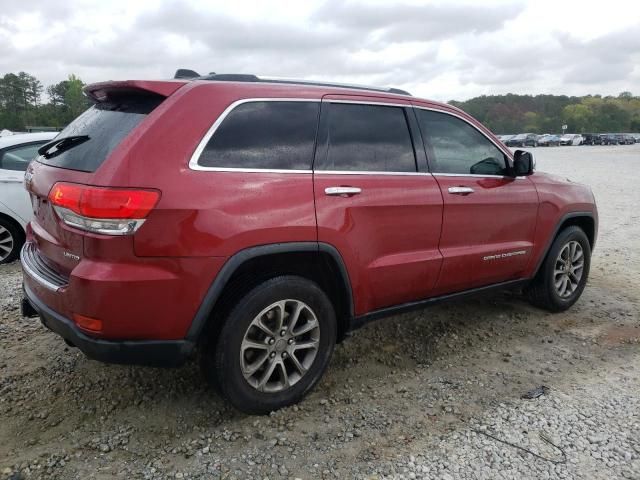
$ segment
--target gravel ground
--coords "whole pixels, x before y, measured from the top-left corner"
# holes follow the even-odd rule
[[[246,416],[233,410],[206,387],[195,365],[173,370],[111,366],[89,360],[31,319],[22,319],[18,311],[21,277],[17,263],[0,268],[0,478],[90,479],[123,478],[157,479],[174,478],[343,478],[526,479],[563,478],[604,479],[619,478],[640,479],[640,210],[640,191],[636,187],[640,145],[612,147],[571,147],[535,149],[539,167],[594,186],[602,221],[590,279],[582,299],[568,312],[552,315],[533,308],[512,292],[451,303],[377,322],[360,330],[338,347],[324,380],[301,404],[261,417]],[[549,388],[547,394],[533,400],[520,399],[523,393],[542,384]]]

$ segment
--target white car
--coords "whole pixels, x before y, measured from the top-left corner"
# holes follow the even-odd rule
[[[31,203],[28,194],[24,188],[24,172],[32,159],[37,156],[37,149],[55,137],[58,132],[42,132],[4,136],[0,138],[0,264],[10,262],[17,258],[25,238],[25,225],[30,221],[32,213]]]
[[[584,139],[581,134],[565,134],[560,137],[560,145],[574,145],[572,146],[580,145],[583,143]]]

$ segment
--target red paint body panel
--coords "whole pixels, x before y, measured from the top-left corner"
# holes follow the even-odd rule
[[[545,253],[545,248],[548,244],[561,220],[568,214],[575,212],[583,212],[592,214],[595,228],[594,241],[597,236],[598,222],[598,213],[594,197],[590,189],[584,185],[572,182],[557,176],[541,172],[537,172],[529,177],[535,186],[539,196],[540,201],[537,226],[534,239],[534,252],[524,273],[524,277],[530,277],[535,274],[536,269]]]
[[[334,245],[342,255],[348,270],[354,296],[356,314],[362,314],[375,309],[428,297],[436,281],[442,261],[438,246],[442,216],[442,196],[432,175],[340,175],[317,172],[314,176],[319,241]],[[362,188],[362,193],[351,197],[325,196],[325,188],[333,186],[350,186]]]
[[[123,89],[146,90],[168,97],[121,142],[95,173],[72,171],[32,162],[30,191],[36,199],[37,212],[28,233],[28,240],[36,243],[45,261],[70,278],[68,286],[55,294],[25,274],[25,283],[45,305],[69,319],[75,313],[102,320],[105,329],[98,335],[107,339],[183,339],[207,291],[229,257],[251,246],[288,242],[325,242],[335,247],[344,261],[351,284],[356,316],[389,306],[482,285],[532,276],[558,221],[569,211],[588,211],[597,216],[592,195],[587,188],[537,173],[526,179],[455,177],[433,176],[427,173],[412,175],[350,175],[323,173],[302,173],[194,171],[188,165],[196,147],[216,119],[231,103],[244,98],[301,98],[318,100],[331,95],[362,102],[362,91],[328,87],[243,82],[173,81],[124,81],[87,86],[87,91]],[[134,236],[114,237],[85,233],[62,224],[46,200],[52,185],[60,181],[100,186],[158,189],[162,198]],[[432,107],[459,115],[492,137],[491,133],[462,111],[450,106],[381,92],[366,92],[366,100]],[[363,193],[350,197],[328,197],[323,190],[331,186],[358,186]],[[466,197],[447,195],[447,187],[461,185],[472,186],[476,192]],[[485,261],[484,256],[525,249],[527,254],[502,260]]]
[[[437,285],[436,294],[443,294],[518,278],[522,276],[532,252],[538,207],[538,197],[535,187],[529,179],[498,178],[453,176],[436,176],[444,197],[444,219],[440,247],[444,258],[442,271]],[[448,187],[471,187],[475,192],[468,195],[448,194]],[[485,260],[485,257],[525,251],[525,253],[501,258]]]

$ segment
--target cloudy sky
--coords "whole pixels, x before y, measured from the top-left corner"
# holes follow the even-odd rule
[[[123,0],[0,0],[0,73],[27,71],[49,86],[75,72],[87,83],[111,79],[171,77],[177,67],[190,68],[203,73],[253,73],[271,76],[309,78],[404,88],[419,96],[440,100],[465,99],[478,95],[503,93],[616,94],[627,89],[640,96],[640,2],[628,0],[588,1],[559,0],[459,1],[321,1],[237,0],[231,1]]]

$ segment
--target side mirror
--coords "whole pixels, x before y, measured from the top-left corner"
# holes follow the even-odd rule
[[[520,150],[516,150],[514,154],[513,170],[514,176],[527,176],[533,174],[535,169],[535,161],[532,153],[527,151]]]

